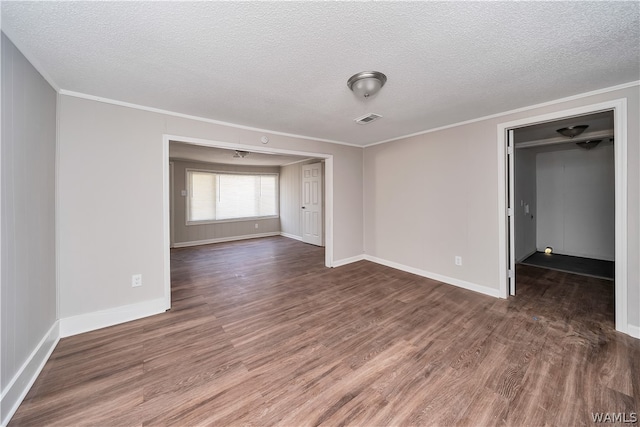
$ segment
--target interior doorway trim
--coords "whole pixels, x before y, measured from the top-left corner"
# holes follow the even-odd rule
[[[171,235],[169,214],[170,210],[169,153],[169,141],[177,141],[200,146],[249,151],[259,153],[295,155],[321,159],[325,161],[325,173],[324,180],[325,202],[324,210],[325,220],[325,266],[333,267],[333,155],[324,153],[318,153],[243,144],[218,141],[167,134],[163,134],[163,219],[164,281],[165,297],[167,304],[167,309],[171,307],[170,258]]]
[[[499,285],[500,297],[508,298],[508,258],[509,237],[507,231],[507,200],[509,196],[506,183],[507,175],[506,154],[507,132],[511,129],[571,117],[612,110],[614,114],[614,136],[615,194],[615,327],[617,331],[629,334],[627,287],[628,280],[627,273],[627,170],[627,98],[614,100],[541,115],[498,124],[497,128],[498,158],[498,194],[499,246]]]

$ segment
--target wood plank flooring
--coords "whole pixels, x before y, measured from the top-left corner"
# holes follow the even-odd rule
[[[590,276],[603,279],[614,280],[615,272],[615,262],[560,254],[555,253],[549,254],[542,252],[535,252],[520,263],[527,265],[567,272],[586,276]]]
[[[296,426],[507,425],[511,426],[592,425],[591,412],[638,412],[640,408],[640,341],[614,331],[613,282],[520,265],[517,298],[497,299],[364,261],[333,269],[323,267],[324,249],[281,237],[269,238],[171,250],[173,310],[163,314],[61,340],[45,368],[9,425],[13,426],[70,425],[114,426],[191,425]]]

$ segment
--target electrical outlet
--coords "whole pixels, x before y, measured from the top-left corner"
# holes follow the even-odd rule
[[[455,265],[460,266],[462,265],[462,257],[460,256],[455,256]]]
[[[138,287],[142,286],[142,275],[140,274],[134,274],[136,275],[132,275],[132,279],[131,286],[134,287]]]
[[[259,224],[257,223],[255,223],[255,229],[258,229],[259,228]]]

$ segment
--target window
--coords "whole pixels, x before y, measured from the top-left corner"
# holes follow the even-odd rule
[[[187,202],[187,224],[196,223],[267,217],[278,217],[278,174],[248,174],[224,172],[213,172],[193,170],[187,170],[187,181],[189,188]]]

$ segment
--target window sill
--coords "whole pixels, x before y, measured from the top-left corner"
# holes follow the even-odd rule
[[[279,215],[275,215],[273,216],[252,217],[244,218],[239,218],[219,220],[213,220],[191,221],[187,221],[185,225],[188,226],[202,225],[213,224],[227,223],[244,222],[248,222],[269,219],[275,219],[279,218]]]

